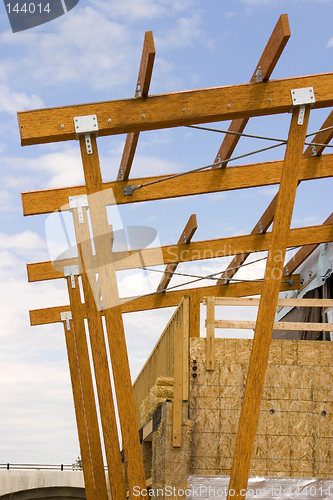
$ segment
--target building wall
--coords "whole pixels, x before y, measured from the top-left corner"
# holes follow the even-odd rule
[[[309,477],[316,476],[333,478],[333,343],[296,340],[272,340],[268,366],[250,475],[266,476]],[[205,338],[191,338],[190,343],[190,418],[193,422],[190,444],[190,475],[229,475],[231,467],[251,348],[251,340],[215,339],[216,370],[212,371],[205,371]]]

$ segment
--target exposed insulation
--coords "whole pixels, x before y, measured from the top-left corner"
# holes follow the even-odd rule
[[[152,416],[160,405],[167,399],[173,399],[173,379],[166,377],[158,377],[155,383],[149,391],[148,396],[144,400],[140,407],[140,414],[139,425],[141,426],[145,424]]]

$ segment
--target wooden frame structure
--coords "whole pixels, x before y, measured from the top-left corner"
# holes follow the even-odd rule
[[[209,352],[213,352],[212,308],[216,297],[238,297],[261,294],[261,296],[229,488],[234,491],[233,498],[240,498],[242,489],[246,489],[270,344],[279,291],[300,288],[298,276],[283,277],[284,258],[288,246],[315,245],[333,240],[333,221],[310,228],[289,229],[297,187],[300,181],[333,176],[333,156],[320,154],[332,136],[331,132],[320,132],[315,139],[323,142],[315,157],[303,152],[311,108],[333,107],[333,73],[272,81],[268,79],[290,35],[287,15],[282,15],[279,20],[249,84],[152,96],[148,92],[155,52],[151,31],[146,34],[135,98],[115,101],[24,112],[18,114],[22,146],[79,139],[86,186],[22,193],[24,215],[33,215],[61,209],[72,210],[78,251],[78,257],[53,268],[51,262],[37,263],[28,265],[29,282],[66,277],[70,305],[30,312],[31,325],[64,321],[73,391],[88,500],[104,500],[108,496],[102,461],[101,441],[104,442],[109,473],[108,479],[113,500],[126,499],[126,488],[118,441],[115,412],[108,363],[108,351],[110,352],[124,451],[126,474],[131,497],[135,486],[145,489],[145,480],[122,318],[122,313],[178,305],[182,296],[188,295],[189,327],[191,336],[200,336],[200,304],[206,296],[209,304]],[[106,208],[111,202],[109,191],[111,187],[117,204],[139,202],[272,184],[280,184],[278,196],[250,235],[199,242],[190,242],[195,224],[184,242],[183,236],[177,245],[163,247],[160,254],[153,249],[142,250],[139,255],[116,254],[112,248],[112,229],[108,222]],[[177,176],[128,180],[138,138],[141,131],[227,120],[233,120],[229,131],[242,133],[249,118],[289,112],[292,107],[292,115],[285,157],[283,161],[189,173],[186,184]],[[244,255],[263,250],[269,251],[264,279],[260,282],[229,283],[234,271],[224,273],[216,286],[166,292],[169,280],[165,274],[160,286],[162,293],[130,300],[119,299],[115,270],[141,267],[142,257],[146,265],[167,264],[166,273],[174,271],[178,263],[236,254],[237,266],[244,262]],[[103,184],[98,156],[96,135],[97,123],[99,136],[128,133],[117,182]],[[98,427],[92,380],[85,333],[85,318],[87,318],[101,418],[102,434]],[[224,161],[225,167],[240,137],[228,134],[218,153],[215,164]],[[163,180],[158,191],[151,186],[141,186],[157,180]],[[78,274],[83,287],[84,305],[80,301]],[[87,216],[88,206],[92,230],[91,236]],[[208,369],[212,369],[214,361],[209,355]],[[274,218],[272,233],[265,232]],[[102,315],[105,319],[106,343]],[[92,252],[91,239],[97,253]],[[128,196],[130,185],[135,187]]]

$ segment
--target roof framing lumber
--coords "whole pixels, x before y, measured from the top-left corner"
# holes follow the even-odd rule
[[[293,110],[284,162],[273,227],[271,244],[268,255],[253,341],[240,417],[232,466],[230,473],[230,480],[227,500],[234,498],[242,498],[241,491],[247,489],[254,444],[268,360],[272,334],[280,286],[292,215],[298,182],[298,172],[302,156],[310,112],[310,108],[306,105],[303,123],[298,123],[299,108]]]
[[[306,245],[300,248],[296,254],[292,257],[284,267],[284,274],[292,274],[311,254],[318,246],[320,244],[315,244],[313,245]],[[323,225],[332,224],[333,222],[333,213],[324,221]]]
[[[88,347],[81,301],[78,276],[74,276],[75,287],[73,289],[70,276],[66,278],[69,298],[71,307],[72,317],[70,324],[72,330],[73,340],[77,362],[80,380],[76,382],[79,386],[82,393],[82,402],[84,410],[84,424],[87,428],[88,444],[88,450],[85,450],[86,454],[90,453],[93,476],[92,486],[96,491],[96,500],[101,499],[107,500],[108,496],[101,441],[93,384],[92,374],[90,364]],[[112,465],[112,474],[107,476],[112,491],[116,493],[110,481],[111,477],[116,476],[121,485],[122,475],[122,464],[117,455],[114,455]],[[113,437],[117,438],[117,429],[113,429],[114,433]],[[67,328],[66,322],[64,323],[65,333]],[[76,415],[80,418],[79,411],[76,411]],[[123,491],[125,491],[125,485],[123,480]],[[80,431],[78,421],[78,430]],[[116,473],[118,469],[118,477]]]
[[[178,241],[178,244],[185,243],[190,243],[191,240],[197,228],[197,224],[196,215],[192,214],[189,219]],[[173,276],[173,273],[177,270],[178,263],[173,263],[175,264],[170,264],[166,266],[165,272],[157,288],[157,291],[161,291],[165,290],[168,286]]]
[[[260,85],[254,84],[245,84],[188,91],[145,97],[45,109],[19,112],[18,117],[22,146],[70,140],[74,140],[76,136],[74,125],[74,117],[96,114],[99,128],[99,136],[105,136],[140,131],[153,130],[188,125],[276,114],[289,112],[292,106],[291,89],[313,87],[315,96],[314,109],[333,106],[333,73],[324,74],[299,77],[264,82]]]
[[[124,328],[119,301],[118,288],[115,270],[111,264],[112,260],[112,243],[110,237],[112,229],[109,225],[105,203],[103,198],[102,179],[96,138],[93,134],[90,138],[92,153],[88,152],[84,136],[80,136],[80,146],[82,162],[89,201],[89,209],[93,239],[98,267],[99,281],[102,295],[107,337],[112,368],[123,447],[125,455],[126,475],[130,492],[130,498],[133,498],[134,487],[139,487],[141,492],[139,498],[143,497],[142,492],[146,485],[145,474],[140,442],[138,432],[138,424],[136,415]],[[90,305],[86,304],[87,315],[91,320],[89,327],[91,339],[95,334],[95,325],[98,325],[104,340],[104,333],[101,318],[97,306],[94,295],[91,289],[96,286],[96,276],[88,267],[82,275],[82,282],[85,299],[89,295]],[[80,242],[79,251],[81,250],[80,260],[83,268],[86,263],[82,255],[85,250],[88,254],[88,262],[91,257],[91,246],[89,232],[88,219],[81,225],[79,221],[78,210],[74,208],[76,240]],[[120,481],[115,479],[112,483],[115,489],[119,494],[117,498],[111,490],[112,499],[124,498],[124,494],[120,492]],[[117,453],[120,459],[118,439],[109,445],[113,453]],[[108,378],[104,385],[104,393],[112,395],[111,385]],[[110,374],[105,351],[105,373]],[[93,287],[89,282],[88,275],[90,271],[93,282]],[[115,419],[111,422],[115,427],[116,437],[117,431]],[[97,354],[99,350],[97,341],[95,348]],[[101,406],[101,414],[103,422],[103,410]],[[107,433],[107,428],[103,426],[103,430]],[[109,446],[106,442],[106,451]],[[107,466],[112,467],[112,462]]]
[[[112,497],[120,500],[126,498],[126,489],[123,472],[119,447],[117,442],[118,435],[115,408],[113,400],[113,394],[108,365],[107,349],[101,317],[97,308],[95,289],[94,283],[89,278],[84,266],[82,266],[81,278],[85,302],[85,313],[83,317],[80,297],[79,286],[77,279],[74,294],[76,290],[76,299],[75,304],[71,297],[74,293],[71,289],[70,278],[67,278],[73,320],[77,322],[81,321],[81,327],[84,331],[84,316],[88,320],[90,343],[96,383],[104,441],[107,464],[110,471],[109,479]],[[84,224],[80,224],[76,207],[73,211],[73,217],[76,236],[80,252],[84,252],[86,258],[85,263],[88,258],[88,245],[81,245],[82,240],[87,241],[87,234],[88,222],[86,208],[83,209]]]
[[[126,252],[112,253],[114,270],[125,270],[159,265],[210,259],[233,255],[245,252],[250,253],[270,250],[272,232],[262,234],[252,235],[236,236],[212,240],[207,240],[160,247],[143,249],[130,255]],[[295,247],[329,242],[333,241],[333,224],[322,225],[291,229],[289,234],[288,247]],[[69,262],[59,261],[56,264],[58,270],[54,269],[50,261],[41,263],[27,264],[29,282],[60,278],[64,277],[62,269],[64,265],[69,265]],[[71,265],[79,263],[72,260]]]
[[[262,280],[252,281],[236,283],[230,283],[227,285],[215,285],[203,287],[184,289],[149,295],[132,299],[130,298],[122,299],[121,308],[122,314],[178,306],[180,302],[185,295],[191,297],[194,295],[202,302],[206,296],[225,297],[235,297],[255,295],[260,295],[262,288]],[[29,312],[31,326],[56,323],[61,321],[60,314],[62,312],[70,311],[70,305],[68,305],[32,310]],[[286,291],[299,289],[300,285],[300,275],[291,275],[293,276],[283,277],[279,291]],[[83,314],[86,316],[85,305],[82,303]]]
[[[276,194],[256,225],[255,225],[250,234],[258,234],[267,231],[273,221],[275,213],[277,201],[277,194]],[[221,277],[217,282],[217,284],[226,283],[235,275],[239,267],[245,262],[249,255],[249,252],[235,257],[228,266],[226,270],[222,273]],[[333,129],[317,133],[312,141],[313,143],[328,144],[333,137]],[[303,155],[303,162],[311,158],[325,158],[320,156],[326,147],[324,146],[317,147],[317,156],[313,156],[312,146],[308,146]],[[327,118],[321,128],[322,130],[333,126],[333,110]],[[298,183],[304,180],[300,170]]]
[[[65,321],[64,323],[64,329],[67,352],[72,389],[75,412],[81,456],[82,457],[83,471],[87,500],[97,500],[98,496],[95,490],[96,481],[94,481],[94,470],[91,457],[89,443],[90,445],[88,427],[86,420],[83,393],[81,389],[81,382],[80,371],[74,335],[73,325],[72,321],[69,321],[68,328]],[[104,477],[104,483],[106,495],[100,497],[107,499],[107,493],[105,479]],[[103,484],[99,485],[100,492],[102,490]],[[101,471],[104,473],[104,466]]]
[[[170,177],[171,176],[160,176],[148,177],[126,181],[119,181],[103,183],[103,188],[106,192],[105,197],[106,203],[113,204],[115,199],[118,205],[148,201],[159,200],[187,196],[269,185],[279,184],[281,176],[283,161],[278,161],[258,163],[242,166],[231,167],[224,169],[210,170],[186,174],[186,183],[183,177],[174,178],[160,183],[157,189],[156,185],[147,186],[141,189],[135,190],[132,196],[124,196],[123,187],[130,183],[135,186]],[[69,210],[68,197],[86,194],[86,186],[75,186],[69,187],[25,192],[21,193],[24,216],[50,213],[60,210]],[[304,158],[301,165],[300,180],[309,180],[333,176],[333,154],[321,156]]]
[[[155,46],[152,31],[147,31],[145,35],[142,55],[141,59],[139,72],[135,97],[141,96],[146,98],[148,95],[154,62],[155,56]],[[132,132],[127,135],[122,156],[118,173],[117,180],[124,180],[128,179],[132,165],[139,137],[139,132]]]
[[[288,14],[282,14],[279,19],[264,50],[251,79],[249,83],[254,83],[257,81],[256,77],[258,68],[260,68],[263,81],[267,81],[270,77],[291,35],[288,18]],[[224,139],[216,156],[214,163],[220,160],[226,160],[230,158],[238,143],[240,137],[235,135],[227,134]],[[233,120],[230,125],[228,130],[234,132],[242,133],[247,125],[248,119],[246,118]],[[227,164],[223,164],[224,168]]]

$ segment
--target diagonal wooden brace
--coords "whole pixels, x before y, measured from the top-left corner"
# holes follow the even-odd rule
[[[239,424],[233,461],[230,477],[228,500],[245,497],[240,493],[247,488],[253,450],[265,377],[278,297],[280,286],[294,203],[298,182],[298,177],[309,117],[309,107],[306,107],[303,125],[298,125],[299,110],[295,108],[293,112],[285,157],[273,227],[271,247],[268,253],[266,268],[253,342],[244,396]]]

